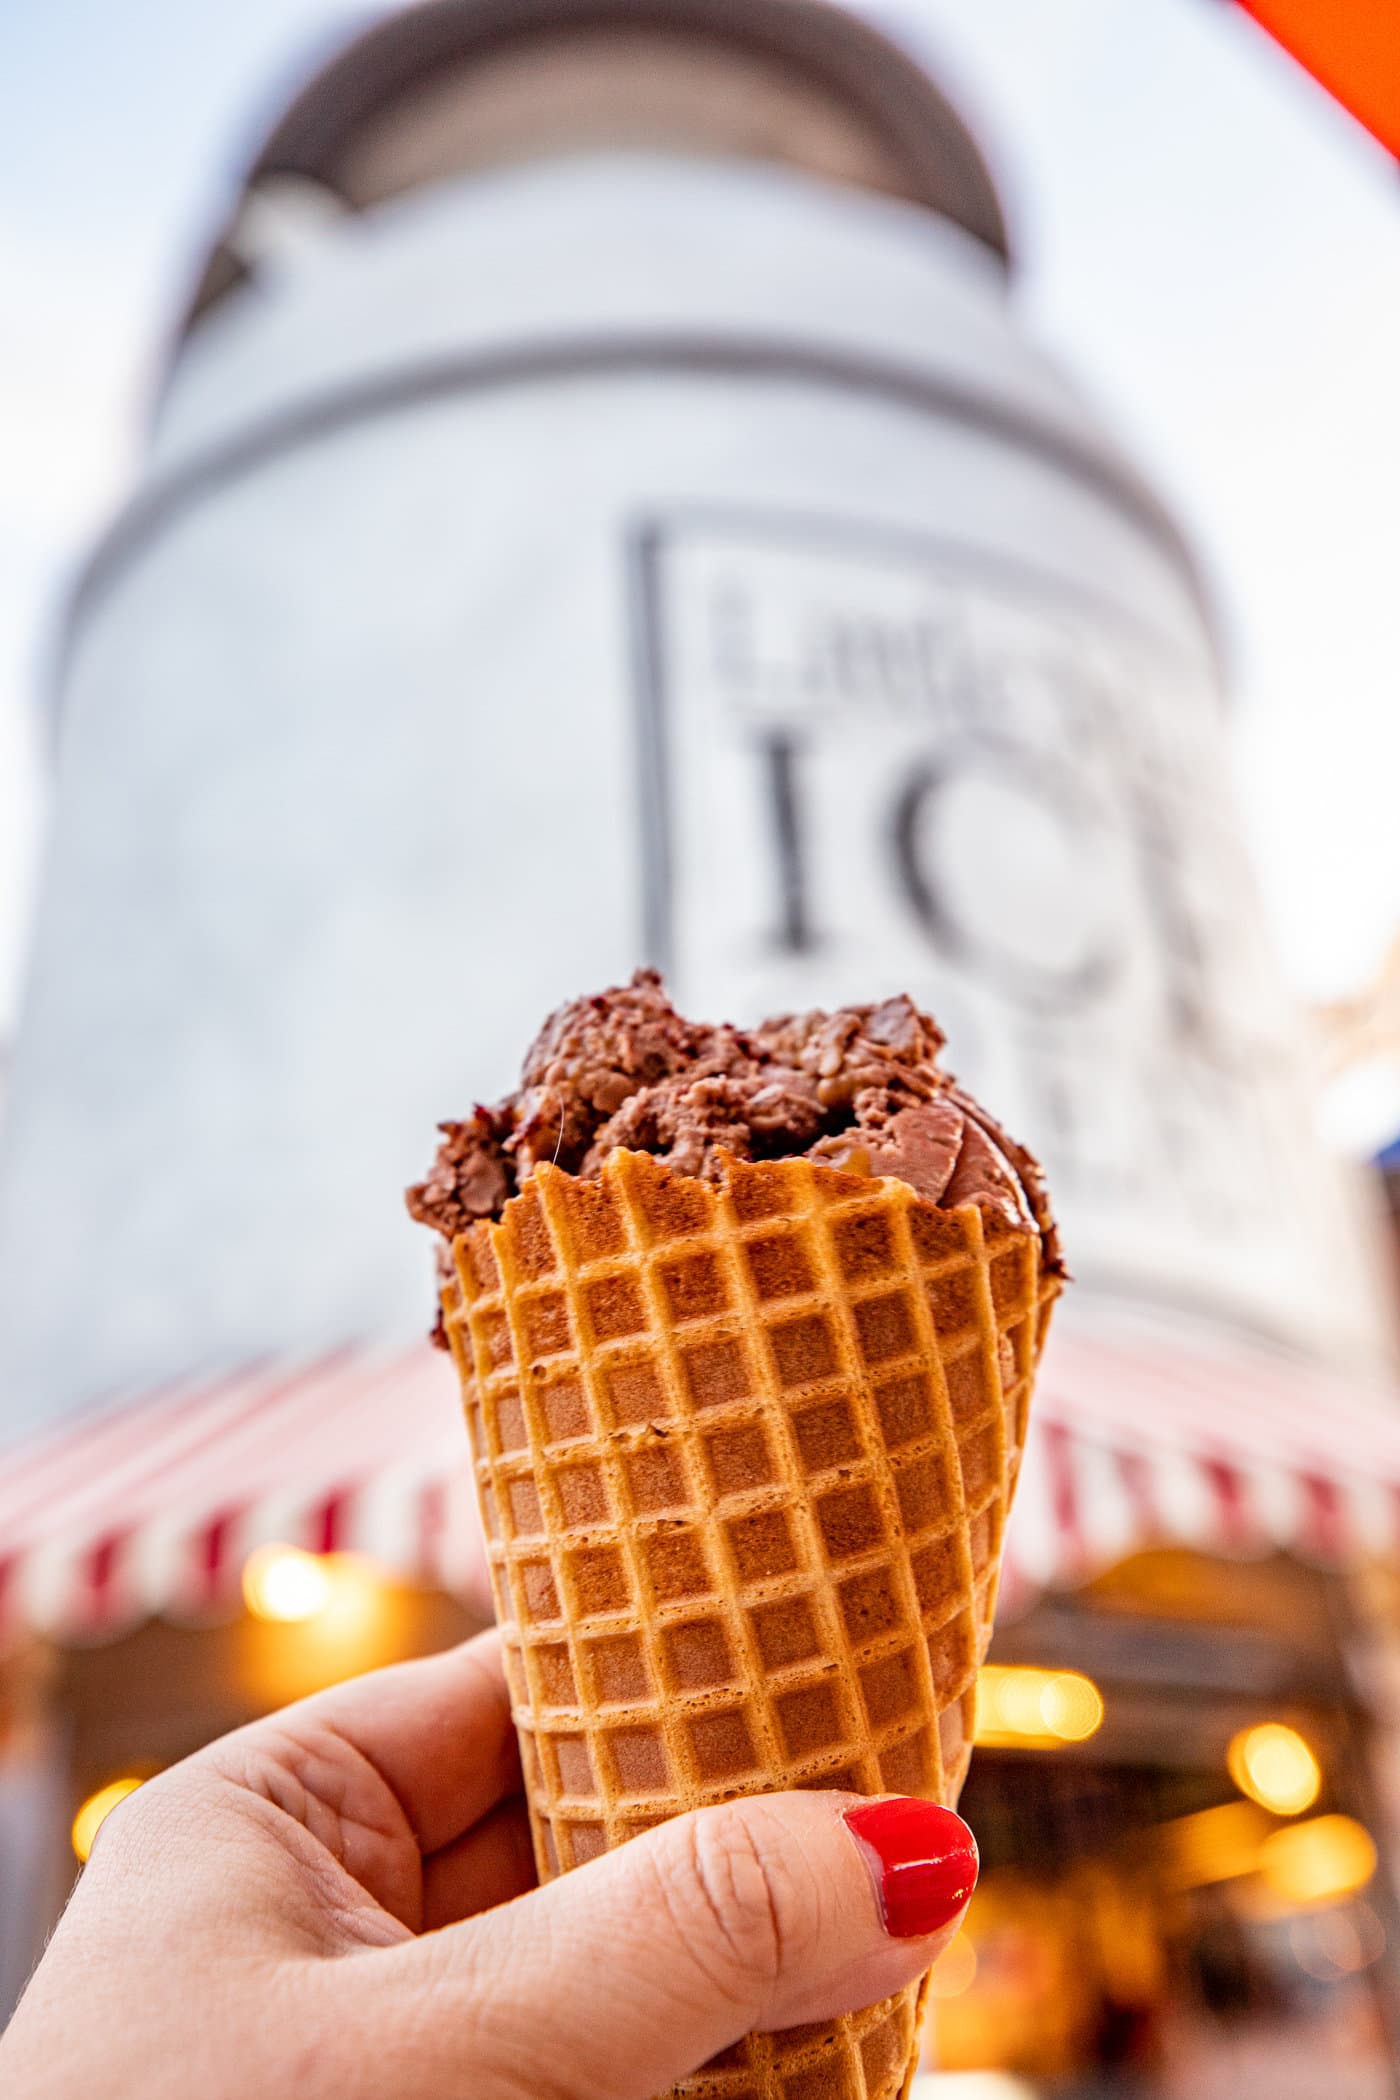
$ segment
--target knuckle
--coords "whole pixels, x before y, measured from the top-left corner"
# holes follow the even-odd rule
[[[157,1855],[166,1848],[172,1833],[178,1833],[183,1804],[164,1773],[147,1782],[122,1799],[101,1822],[91,1846],[90,1862],[105,1868],[119,1858],[133,1866]]]
[[[793,1954],[802,1906],[794,1901],[793,1878],[778,1842],[765,1842],[762,1822],[752,1811],[737,1804],[717,1807],[687,1818],[669,1893],[673,1915],[713,1987],[746,2006],[761,2004],[775,1986]]]

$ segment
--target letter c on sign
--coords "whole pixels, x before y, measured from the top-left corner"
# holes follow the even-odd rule
[[[979,738],[917,768],[900,788],[891,810],[889,839],[899,886],[926,934],[944,955],[1021,1005],[1041,1011],[1074,1009],[1101,995],[1117,974],[1122,946],[1108,911],[1114,886],[1105,865],[1106,829],[1102,811],[1063,765],[1026,750]]]

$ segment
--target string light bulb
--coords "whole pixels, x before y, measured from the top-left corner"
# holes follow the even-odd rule
[[[332,1596],[332,1577],[323,1557],[277,1541],[259,1547],[246,1559],[242,1574],[242,1589],[246,1607],[256,1618],[279,1623],[296,1623],[314,1618],[326,1608]]]
[[[1015,1747],[1050,1748],[1085,1741],[1096,1733],[1104,1720],[1104,1702],[1096,1684],[1080,1673],[1018,1666],[986,1665],[978,1676],[976,1736],[977,1743]]]
[[[1313,1804],[1321,1789],[1322,1775],[1317,1758],[1304,1738],[1285,1723],[1267,1722],[1242,1730],[1232,1739],[1227,1752],[1228,1773],[1239,1791],[1274,1813],[1283,1816],[1298,1815]]]
[[[1378,1861],[1377,1849],[1369,1832],[1353,1818],[1335,1813],[1282,1827],[1266,1840],[1260,1851],[1260,1869],[1271,1893],[1291,1908],[1302,1909],[1336,1903],[1366,1887],[1374,1876]]]

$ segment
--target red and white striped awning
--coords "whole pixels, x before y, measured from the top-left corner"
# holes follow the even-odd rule
[[[359,1551],[401,1576],[485,1601],[484,1571],[453,1368],[442,1354],[422,1345],[392,1353],[360,1349],[183,1384],[77,1421],[0,1461],[0,1634],[21,1626],[67,1639],[110,1636],[155,1613],[193,1622],[237,1609],[241,1566],[253,1547],[277,1538],[317,1551]],[[1400,1404],[1395,1393],[1262,1347],[1077,1308],[1056,1327],[1042,1372],[1008,1549],[1003,1598],[1011,1607],[1044,1588],[1077,1584],[1141,1548],[1168,1543],[1235,1557],[1283,1549],[1334,1566],[1364,1553],[1400,1555]]]
[[[1228,1558],[1258,1557],[1280,1549],[1320,1566],[1340,1567],[1370,1555],[1400,1558],[1400,1387],[1344,1372],[1258,1342],[1154,1319],[1079,1309],[1053,1331],[1038,1386],[1028,1449],[1010,1529],[1002,1605],[1044,1588],[1073,1586],[1149,1546],[1178,1546]]]
[[[447,1357],[422,1343],[396,1352],[350,1349],[304,1362],[283,1362],[169,1387],[133,1403],[81,1418],[0,1461],[0,1635],[18,1625],[68,1638],[114,1634],[154,1614],[195,1621],[237,1608],[241,1567],[254,1547],[278,1539],[318,1552],[356,1551],[407,1577],[468,1594],[481,1582],[481,1559],[455,1372]]]

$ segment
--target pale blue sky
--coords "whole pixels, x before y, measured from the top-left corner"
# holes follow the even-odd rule
[[[872,11],[930,56],[984,138],[1009,203],[1023,261],[1021,301],[1027,325],[1078,373],[1175,507],[1203,553],[1223,607],[1233,658],[1234,746],[1243,811],[1286,970],[1304,996],[1329,996],[1365,978],[1399,919],[1400,641],[1400,171],[1234,8],[1204,0],[895,0]],[[307,66],[368,11],[316,0],[26,0],[0,13],[0,268],[6,293],[0,331],[0,1032],[13,1009],[44,796],[34,704],[63,581],[134,470],[144,404],[165,328],[240,163]],[[1400,1120],[1400,1075],[1376,1075],[1337,1107],[1339,1126],[1358,1142]]]

